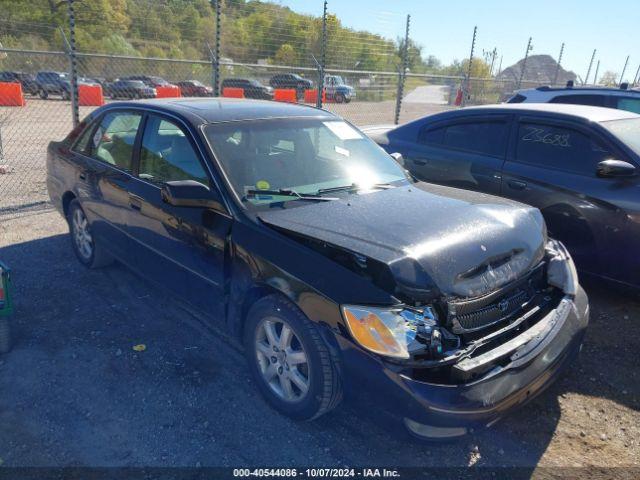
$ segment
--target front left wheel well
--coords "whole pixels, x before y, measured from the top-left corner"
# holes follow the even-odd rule
[[[69,208],[71,201],[75,199],[76,197],[74,193],[70,191],[66,191],[62,197],[62,205],[63,211],[65,218],[68,217],[69,209]]]

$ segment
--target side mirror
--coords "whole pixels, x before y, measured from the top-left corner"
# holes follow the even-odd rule
[[[221,199],[218,193],[201,183],[193,180],[182,180],[180,181],[170,181],[163,184],[161,190],[161,195],[164,202],[174,206],[185,207],[214,208],[221,208]]]
[[[399,164],[404,167],[405,166],[405,162],[403,157],[401,153],[397,152],[395,152],[390,154],[390,156]]]
[[[614,159],[608,159],[598,163],[597,168],[597,175],[600,177],[630,177],[636,175],[636,167],[628,162]]]

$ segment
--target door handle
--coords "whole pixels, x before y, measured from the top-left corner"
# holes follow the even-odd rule
[[[129,204],[132,209],[137,210],[141,210],[142,204],[143,199],[142,198],[138,196],[133,194],[129,194]]]
[[[508,183],[509,187],[515,190],[523,190],[527,187],[527,183],[521,181],[511,180]]]

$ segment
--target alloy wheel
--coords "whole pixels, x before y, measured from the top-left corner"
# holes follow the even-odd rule
[[[78,252],[82,258],[88,261],[90,260],[93,254],[93,240],[89,228],[89,224],[84,212],[77,207],[73,213],[72,223],[73,237]]]
[[[281,318],[267,317],[261,321],[257,327],[255,339],[256,356],[263,379],[275,394],[281,399],[288,402],[298,402],[304,399],[310,389],[310,372],[307,354],[299,338],[291,326]]]

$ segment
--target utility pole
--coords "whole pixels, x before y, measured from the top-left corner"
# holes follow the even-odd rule
[[[321,109],[323,104],[322,100],[324,89],[324,82],[326,59],[327,30],[327,0],[325,0],[323,6],[322,28],[321,47],[321,55],[320,64],[318,70],[319,74],[317,95],[316,102],[316,107]]]
[[[561,64],[565,43],[563,42],[561,46],[561,47],[556,67],[553,80],[552,85],[556,85]]]
[[[584,85],[588,83],[588,79],[590,74],[593,63],[596,53],[596,49],[594,49],[589,64],[586,76],[583,81],[582,84]]]
[[[629,59],[629,54],[626,58],[625,63],[623,68],[622,73],[620,77],[620,80],[618,84],[620,86],[623,80],[625,74]]]
[[[477,33],[477,26],[474,26],[470,55],[468,65],[468,69],[466,81],[466,89],[463,89],[463,93],[462,106],[464,106],[466,102],[468,95],[470,98],[471,79],[472,65],[476,39]]]
[[[532,47],[531,43],[532,41],[532,37],[529,37],[524,59],[523,60],[521,72],[520,77],[518,83],[517,89],[520,89],[524,76],[526,67],[526,63],[528,58],[529,51],[531,51]]]
[[[596,67],[593,84],[596,85],[597,85],[597,81],[600,64],[600,60],[598,60],[596,66]]]

